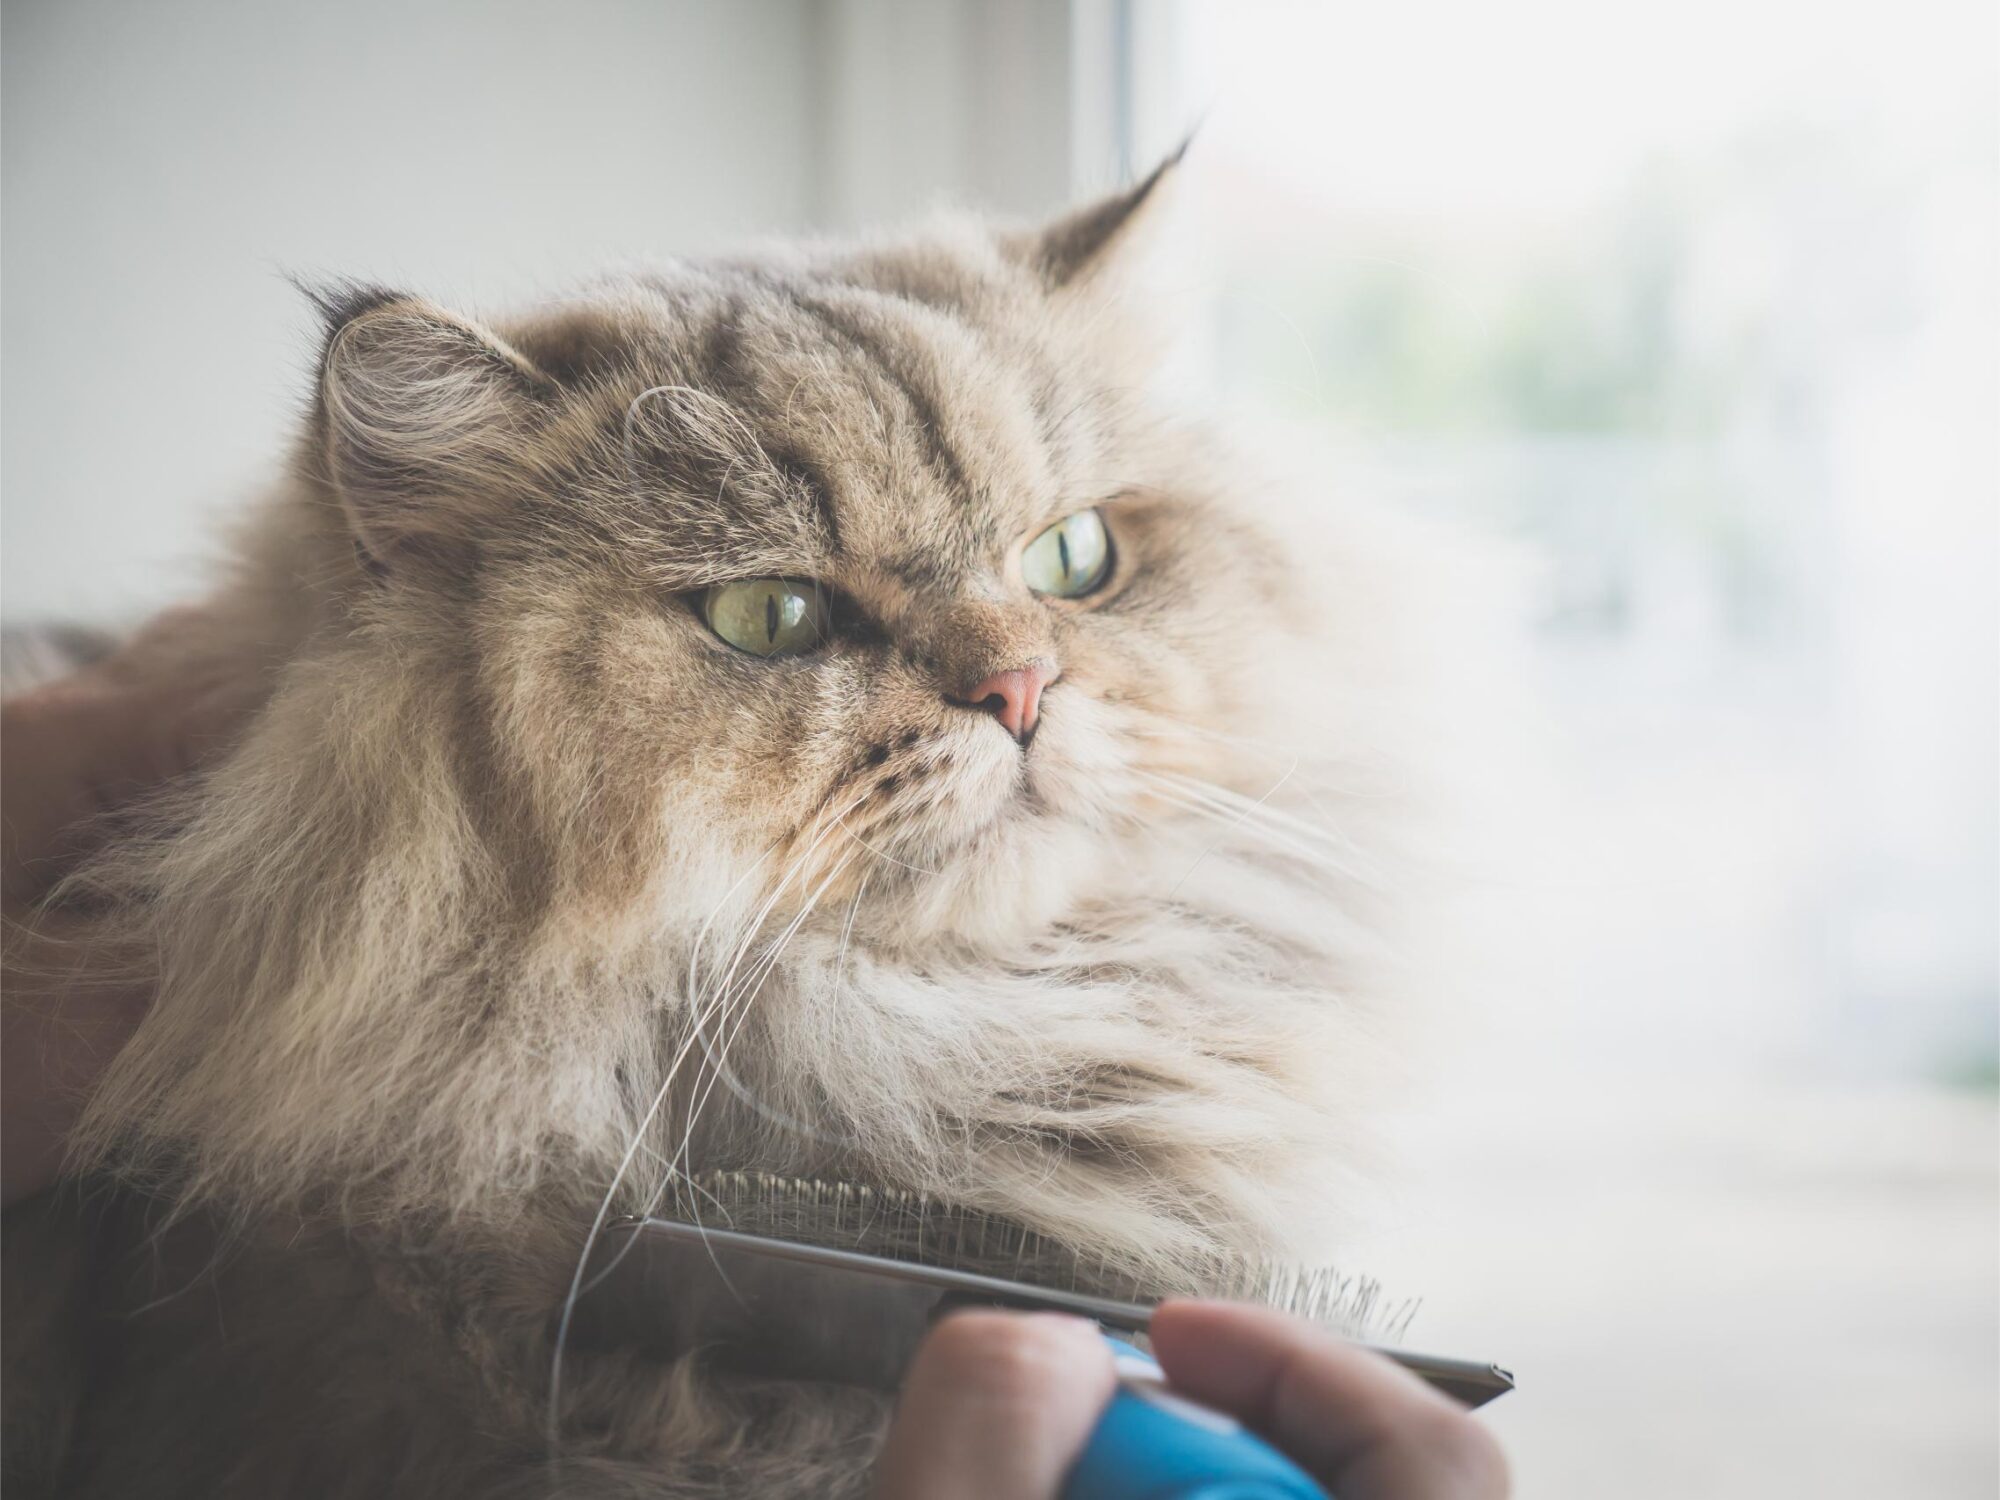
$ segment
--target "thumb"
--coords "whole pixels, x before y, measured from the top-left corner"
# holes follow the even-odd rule
[[[1061,1315],[967,1311],[942,1320],[923,1342],[906,1376],[897,1411],[877,1465],[875,1500],[1053,1500],[1111,1395],[1115,1384],[1109,1347],[1093,1324]]]

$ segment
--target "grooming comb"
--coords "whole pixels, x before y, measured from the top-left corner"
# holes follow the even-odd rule
[[[684,1182],[660,1215],[608,1224],[587,1269],[573,1332],[583,1344],[633,1344],[671,1354],[701,1347],[720,1369],[765,1377],[896,1389],[917,1345],[938,1316],[962,1305],[1063,1312],[1094,1320],[1113,1345],[1121,1385],[1063,1491],[1064,1500],[1191,1500],[1211,1494],[1237,1500],[1300,1500],[1325,1493],[1287,1460],[1232,1421],[1173,1394],[1141,1348],[1155,1301],[1136,1281],[1010,1221],[907,1192],[755,1173],[711,1173]],[[1249,1260],[1217,1264],[1200,1293],[1274,1306],[1353,1335],[1400,1336],[1416,1304],[1386,1302],[1372,1280]],[[1371,1346],[1467,1406],[1479,1406],[1512,1388],[1512,1376],[1494,1365]]]

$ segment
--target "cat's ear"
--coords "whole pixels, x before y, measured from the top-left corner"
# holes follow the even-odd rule
[[[1003,251],[1035,271],[1051,292],[1079,291],[1131,271],[1147,258],[1170,212],[1188,143],[1184,142],[1137,185],[1068,212],[1046,226],[1002,236]]]
[[[555,387],[531,362],[492,332],[414,297],[373,289],[345,289],[315,296],[328,323],[317,397],[324,462],[363,554],[376,566],[393,568],[399,556],[432,555],[472,542],[522,471],[531,468],[535,435],[545,421]]]

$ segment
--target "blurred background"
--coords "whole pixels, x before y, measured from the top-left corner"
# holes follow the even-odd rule
[[[307,391],[313,324],[287,273],[364,275],[477,308],[552,289],[607,264],[909,216],[941,201],[1036,213],[1141,172],[1198,124],[1184,258],[1191,320],[1181,376],[1210,398],[1282,415],[1339,445],[1343,477],[1518,543],[1536,558],[1523,707],[1548,727],[1476,919],[1487,971],[1407,1122],[1395,1201],[1355,1264],[1426,1300],[1412,1342],[1513,1364],[1523,1389],[1492,1410],[1527,1496],[1990,1496],[2000,1493],[1995,1099],[2000,833],[1999,38],[1991,0],[1910,0],[1891,8],[1764,0],[1269,3],[1265,0],[569,0],[565,3],[8,0],[0,11],[0,583],[6,619],[129,620],[196,587],[213,529],[275,459]]]

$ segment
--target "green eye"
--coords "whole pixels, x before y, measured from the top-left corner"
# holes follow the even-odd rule
[[[728,644],[750,654],[767,657],[802,653],[819,645],[829,635],[830,613],[825,596],[815,584],[775,578],[736,581],[712,586],[703,599],[703,615],[711,629]]]
[[[1022,555],[1022,575],[1029,588],[1038,594],[1073,599],[1089,593],[1102,582],[1108,570],[1110,547],[1107,531],[1099,513],[1092,509],[1076,512],[1042,532],[1028,544]]]

